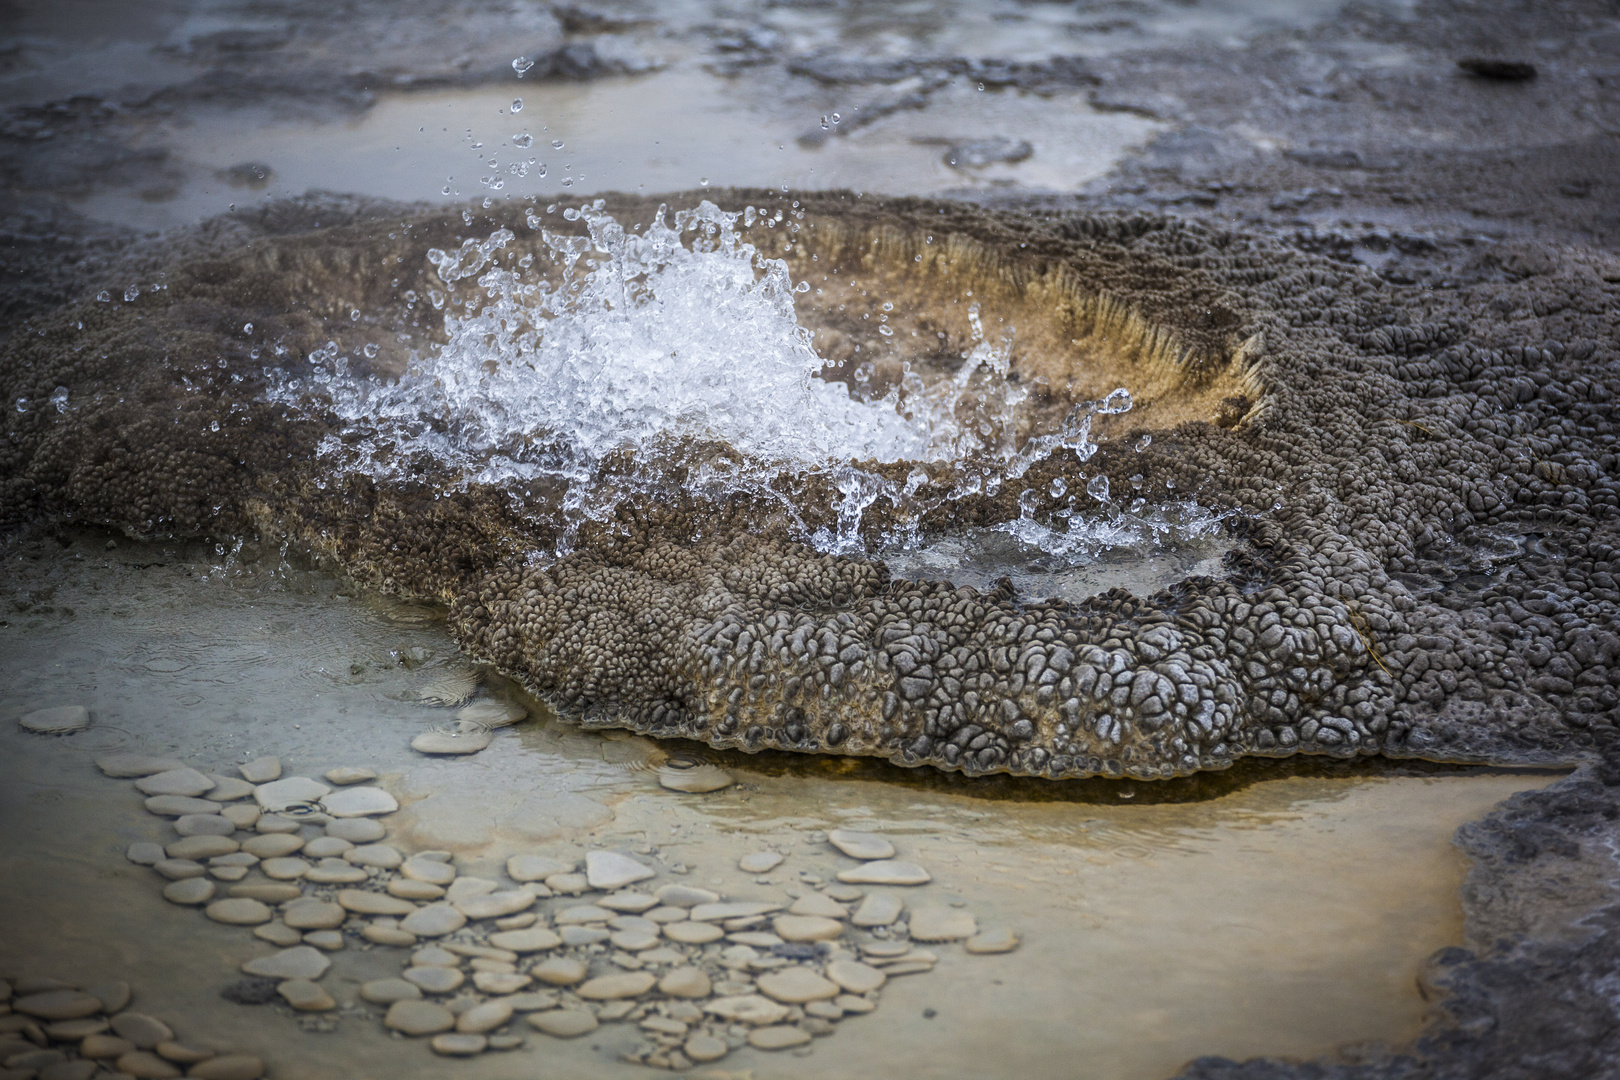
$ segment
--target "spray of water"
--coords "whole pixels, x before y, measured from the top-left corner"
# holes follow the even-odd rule
[[[663,209],[643,232],[628,231],[597,202],[563,215],[583,222],[589,236],[555,234],[532,210],[528,218],[557,272],[541,276],[529,256],[509,257],[515,235],[506,228],[429,256],[447,287],[474,278],[476,299],[445,313],[446,343],[393,381],[360,374],[334,343],[310,355],[311,375],[274,374],[277,398],[295,405],[315,396],[351,428],[321,447],[334,467],[395,479],[451,473],[459,484],[508,484],[546,479],[566,491],[561,504],[572,532],[587,519],[605,520],[622,499],[654,497],[678,473],[687,489],[714,495],[739,490],[768,495],[782,474],[823,476],[838,493],[835,525],[807,537],[826,551],[863,552],[860,525],[867,508],[886,499],[905,523],[947,500],[996,490],[1054,452],[1071,452],[1082,462],[1094,455],[1092,416],[1129,411],[1132,397],[1124,388],[1074,408],[1058,432],[1019,439],[1017,417],[1028,390],[1010,380],[1012,331],[997,342],[986,340],[976,307],[971,314],[975,344],[953,376],[928,384],[908,367],[899,383],[879,398],[852,395],[845,385],[817,377],[826,365],[795,316],[793,296],[810,288],[743,240],[736,224],[753,213],[728,213],[708,201],[668,218]],[[947,467],[912,470],[903,483],[886,478],[872,464],[904,461]],[[635,469],[604,467],[633,456]]]

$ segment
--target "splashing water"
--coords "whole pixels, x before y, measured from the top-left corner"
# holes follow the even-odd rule
[[[405,480],[452,470],[458,483],[499,485],[544,478],[562,482],[569,537],[586,519],[605,520],[620,500],[667,491],[675,464],[688,491],[713,494],[743,491],[776,498],[770,482],[785,473],[819,475],[838,491],[837,525],[808,537],[825,551],[864,552],[859,526],[866,509],[885,498],[913,523],[935,505],[998,487],[1061,448],[1086,461],[1098,449],[1091,439],[1092,416],[1128,412],[1132,397],[1122,387],[1100,401],[1076,405],[1057,433],[1017,439],[1017,410],[1029,391],[1009,379],[1013,332],[987,342],[976,305],[969,310],[976,343],[954,375],[930,385],[909,369],[883,397],[865,398],[818,376],[826,365],[795,316],[793,297],[810,286],[792,281],[785,262],[764,258],[738,235],[738,218],[707,201],[667,221],[663,208],[643,233],[628,232],[596,202],[563,215],[585,223],[589,236],[553,234],[531,210],[528,219],[560,273],[549,282],[506,251],[517,237],[507,228],[428,255],[447,288],[472,277],[483,298],[445,311],[446,343],[393,382],[357,373],[334,342],[308,356],[314,375],[306,380],[278,370],[274,398],[302,405],[313,391],[351,430],[325,440],[320,452],[339,468]],[[952,471],[947,491],[919,467],[899,484],[860,463],[945,462]],[[605,466],[627,454],[636,460],[631,476]]]

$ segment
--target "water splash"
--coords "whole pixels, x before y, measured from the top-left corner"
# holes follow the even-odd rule
[[[837,493],[836,524],[807,537],[825,551],[864,552],[861,518],[879,499],[890,502],[903,531],[944,501],[994,491],[1044,458],[1066,449],[1083,462],[1096,452],[1091,419],[1131,409],[1131,395],[1121,387],[1100,401],[1077,404],[1055,433],[1020,438],[1019,419],[1030,390],[1010,378],[1013,330],[987,341],[976,304],[969,310],[975,344],[954,374],[930,384],[907,366],[899,382],[877,398],[818,376],[827,366],[794,313],[794,296],[810,285],[792,280],[786,262],[762,257],[736,227],[750,212],[729,213],[706,201],[667,220],[664,209],[642,233],[628,231],[597,203],[563,212],[589,232],[584,236],[552,232],[535,211],[527,215],[553,271],[542,276],[532,256],[514,257],[515,233],[504,228],[428,256],[451,296],[444,318],[447,342],[391,382],[368,375],[334,343],[309,355],[309,373],[273,372],[276,398],[293,405],[315,398],[349,426],[320,447],[335,467],[393,479],[499,485],[548,480],[559,485],[568,538],[587,520],[607,521],[621,500],[655,497],[677,481],[694,494],[759,494],[788,503],[772,484],[783,475],[822,477]],[[872,463],[933,462],[935,479],[918,467],[901,483],[884,477]],[[432,307],[443,309],[446,295],[430,289]]]

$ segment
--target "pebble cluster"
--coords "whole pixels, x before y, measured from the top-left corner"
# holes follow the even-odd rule
[[[854,281],[844,295],[918,295],[907,325],[951,324],[965,294],[1050,318],[1019,333],[1080,341],[1137,393],[1128,426],[1086,462],[1054,454],[1014,481],[941,502],[920,523],[926,533],[1019,521],[1062,529],[1064,512],[1109,514],[1190,496],[1225,512],[1237,545],[1217,578],[1193,577],[1149,598],[1115,590],[1079,604],[891,579],[880,562],[821,553],[793,540],[835,522],[840,499],[830,477],[797,474],[758,499],[673,486],[582,529],[568,554],[542,566],[562,532],[562,496],[544,486],[465,485],[423,463],[419,488],[326,470],[321,440],[364,440],[313,406],[302,413],[264,398],[264,348],[297,370],[330,343],[353,362],[395,371],[440,328],[407,298],[440,288],[425,251],[459,246],[464,219],[439,214],[266,240],[264,249],[171,270],[165,288],[122,303],[86,301],[42,317],[0,346],[0,511],[17,523],[64,515],[150,532],[288,539],[367,585],[444,602],[463,647],[586,722],[735,748],[866,755],[961,772],[1164,777],[1226,766],[1243,756],[1384,754],[1470,761],[1559,761],[1581,753],[1620,704],[1620,465],[1619,264],[1609,254],[1505,251],[1500,268],[1445,290],[1392,285],[1364,267],[1170,218],[1016,214],[917,200],[710,192],[710,198],[782,208],[748,234],[795,259],[795,273]],[[483,214],[477,228],[513,231],[502,258],[548,253],[515,204]],[[934,464],[902,462],[883,475],[933,491]],[[1199,387],[1217,377],[1251,388],[1204,409]],[[630,201],[609,209],[622,220],[647,221],[655,207]],[[1067,503],[1103,476],[1113,501]],[[880,499],[861,521],[874,536],[889,524]],[[359,265],[395,267],[399,279],[355,273]]]
[[[931,875],[879,834],[834,830],[823,839],[849,862],[831,882],[802,871],[788,900],[746,900],[681,882],[656,883],[659,870],[621,851],[591,850],[583,858],[523,852],[508,857],[502,879],[463,874],[450,851],[403,851],[388,843],[383,820],[399,807],[371,770],[343,765],[312,777],[283,776],[280,760],[264,757],[237,766],[238,776],[204,773],[171,759],[119,753],[96,761],[105,775],[133,779],[149,813],[171,819],[173,838],[130,845],[127,859],[152,868],[167,900],[219,923],[243,927],[276,949],[242,963],[243,980],[226,988],[225,996],[244,1003],[278,1002],[299,1014],[334,1014],[341,1003],[323,983],[336,954],[348,948],[401,950],[401,974],[362,983],[358,994],[386,1027],[405,1036],[426,1038],[434,1052],[454,1058],[520,1048],[529,1034],[572,1039],[613,1021],[636,1025],[644,1039],[629,1059],[669,1070],[717,1060],[736,1049],[787,1050],[832,1033],[841,1019],[875,1011],[888,979],[933,970],[939,945],[958,942],[970,954],[1008,952],[1019,942],[1008,929],[982,929],[965,906],[926,899]],[[783,854],[759,850],[739,860],[739,886],[782,865]]]
[[[265,1075],[265,1064],[258,1056],[231,1052],[208,1043],[183,1041],[165,1021],[131,1008],[132,987],[120,979],[81,986],[51,977],[0,977],[0,1076],[7,1080],[90,1080],[94,1077],[133,1077],[142,1080],[170,1080],[184,1076],[201,1080],[256,1080]]]

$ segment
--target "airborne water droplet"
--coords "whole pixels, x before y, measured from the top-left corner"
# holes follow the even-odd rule
[[[366,358],[374,358],[378,354],[379,346],[374,343],[368,343],[363,347],[363,352]]]
[[[1135,451],[1139,453],[1145,450],[1152,443],[1152,436],[1144,433],[1135,445]]]
[[[512,61],[512,67],[519,78],[523,77],[527,72],[534,67],[534,61],[525,56],[520,56]]]
[[[526,131],[512,136],[512,142],[520,147],[526,148],[532,146],[534,141],[532,135]]]
[[[1087,482],[1086,490],[1093,498],[1106,503],[1110,497],[1110,484],[1107,475],[1098,475]]]
[[[701,186],[706,187],[708,186],[710,181],[708,177],[704,176],[705,177],[700,177],[699,182]]]
[[[551,144],[554,149],[562,149],[565,143],[561,140],[553,140]]]
[[[520,98],[514,98],[510,108],[512,113],[517,113],[522,111],[523,107],[523,100]]]
[[[129,285],[126,289],[123,295],[125,302],[131,302],[138,298],[140,291],[136,285]]]
[[[243,330],[244,334],[252,335],[253,329],[253,324],[250,322],[244,324]]]
[[[1057,477],[1052,480],[1049,488],[1051,495],[1055,498],[1062,497],[1067,491],[1067,485],[1063,478]]]

